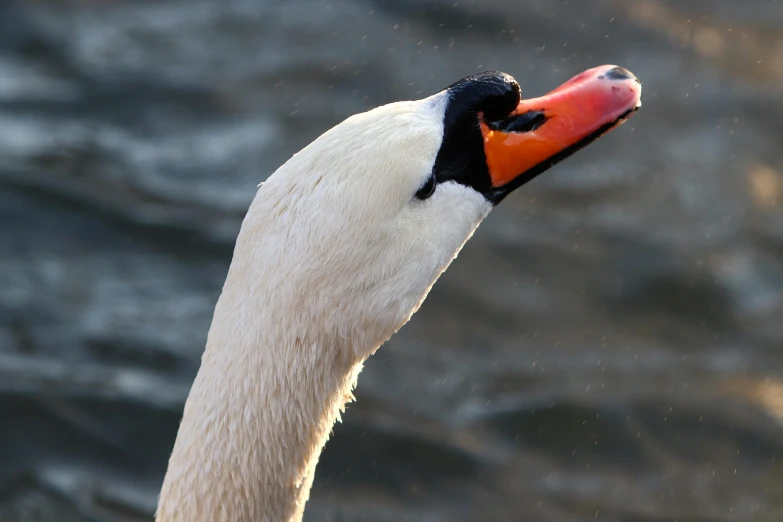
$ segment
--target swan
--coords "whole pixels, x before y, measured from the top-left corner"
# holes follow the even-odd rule
[[[640,106],[641,82],[622,66],[606,65],[585,71],[543,97],[522,100],[519,84],[507,73],[487,72],[468,77],[425,99],[392,103],[345,119],[293,156],[260,185],[239,230],[230,268],[215,309],[200,367],[192,385],[158,500],[156,522],[301,522],[319,456],[332,428],[352,396],[363,362],[410,319],[436,281],[491,209],[515,189],[622,122]]]

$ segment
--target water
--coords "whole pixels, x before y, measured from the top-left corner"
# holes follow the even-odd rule
[[[643,107],[627,124],[511,196],[484,223],[411,322],[368,362],[352,404],[321,458],[306,521],[611,521],[634,522],[779,521],[783,516],[783,231],[783,3],[771,0],[731,1],[415,1],[201,0],[146,2],[10,2],[0,4],[0,489],[0,521],[149,521],[188,388],[193,378],[241,219],[259,181],[316,136],[347,116],[389,101],[423,97],[474,71],[498,69],[516,76],[527,96],[540,95],[588,67],[613,62],[630,68],[644,82]]]

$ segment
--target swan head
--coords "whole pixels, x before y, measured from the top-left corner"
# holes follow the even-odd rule
[[[426,99],[389,104],[349,118],[328,131],[290,159],[262,184],[242,229],[238,250],[244,241],[249,267],[258,275],[257,284],[267,298],[274,299],[287,322],[302,321],[302,326],[320,324],[338,338],[354,340],[357,347],[376,347],[405,323],[484,217],[511,192],[620,123],[640,106],[641,84],[629,71],[617,66],[602,66],[581,73],[545,96],[523,100],[518,82],[506,73],[488,72],[465,78]]]

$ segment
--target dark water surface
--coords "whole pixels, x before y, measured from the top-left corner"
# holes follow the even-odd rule
[[[357,396],[322,456],[306,521],[541,521],[702,522],[783,520],[783,19],[783,2],[771,0],[440,1],[396,0],[166,0],[0,2],[0,521],[150,521],[183,404],[202,352],[214,304],[225,276],[236,232],[258,182],[313,138],[345,117],[388,101],[423,97],[470,73],[495,68],[515,75],[527,96],[540,95],[583,69],[608,62],[625,65],[643,79],[643,108],[629,123],[514,194],[488,218],[410,323],[370,360],[361,376]]]

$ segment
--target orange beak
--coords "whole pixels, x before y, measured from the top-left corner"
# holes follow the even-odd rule
[[[526,182],[621,123],[640,106],[641,84],[635,76],[624,68],[607,65],[588,70],[571,79],[545,96],[521,101],[515,110],[503,120],[489,123],[481,117],[480,125],[484,141],[484,150],[493,188],[505,191],[510,190]]]

